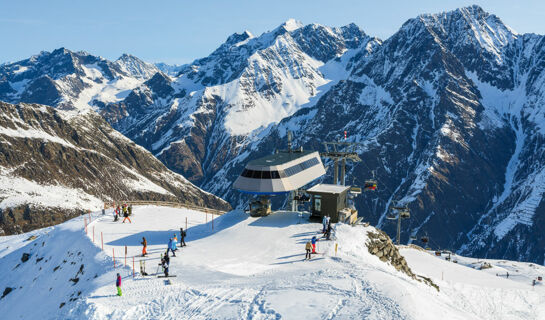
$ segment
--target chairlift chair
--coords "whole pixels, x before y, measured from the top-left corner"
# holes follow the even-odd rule
[[[411,241],[413,241],[417,240],[417,237],[415,235],[411,235],[410,238]]]
[[[429,241],[429,237],[427,236],[423,236],[421,239],[422,243],[427,244]]]
[[[386,217],[386,219],[391,220],[396,220],[398,218],[396,214],[387,214]]]
[[[364,190],[367,191],[375,191],[377,187],[377,181],[372,179],[368,179],[370,180],[366,180],[364,184]]]

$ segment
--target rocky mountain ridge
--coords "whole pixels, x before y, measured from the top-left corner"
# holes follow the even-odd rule
[[[147,151],[117,132],[99,115],[92,112],[76,117],[47,106],[31,104],[14,105],[0,102],[0,234],[10,234],[24,232],[37,228],[59,223],[88,210],[100,210],[105,202],[116,200],[157,200],[185,202],[227,210],[231,207],[224,201],[198,188],[181,176],[170,171]]]

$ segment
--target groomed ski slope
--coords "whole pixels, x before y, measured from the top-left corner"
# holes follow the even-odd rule
[[[406,248],[400,249],[414,272],[432,278],[441,291],[412,279],[367,252],[365,233],[373,227],[337,225],[336,240],[318,242],[318,254],[310,261],[304,261],[304,243],[317,234],[321,225],[308,222],[295,213],[279,212],[267,217],[253,218],[238,210],[214,219],[213,231],[210,215],[190,210],[146,206],[135,207],[131,223],[114,222],[111,215],[94,214],[86,237],[82,216],[57,226],[33,232],[39,238],[24,242],[31,234],[0,238],[0,269],[6,271],[0,277],[0,292],[7,286],[16,288],[0,301],[0,314],[11,319],[302,319],[545,319],[545,287],[541,284],[531,287],[531,279],[545,273],[545,267],[516,262],[488,260],[495,267],[485,270],[474,270],[477,260],[456,256],[458,263],[449,262],[418,249]],[[171,258],[171,284],[165,284],[165,279],[153,276],[143,277],[138,273],[140,257],[135,257],[137,276],[132,278],[132,257],[140,254],[142,236],[147,237],[149,256],[145,258],[147,273],[155,274],[160,253],[164,252],[168,238],[185,226],[186,217],[189,227],[186,247],[178,250],[177,257]],[[119,271],[123,277],[123,297],[115,296],[115,275]],[[22,252],[32,253],[28,262],[21,263]],[[508,279],[494,275],[506,271],[514,275]],[[123,267],[125,246],[128,252],[127,265]],[[104,251],[101,252],[100,231],[104,240]],[[116,254],[116,270],[111,256],[114,250]],[[76,275],[83,264],[83,274]],[[94,245],[92,237],[93,228],[95,233]],[[78,276],[79,282],[70,281]],[[335,256],[335,243],[339,245]]]

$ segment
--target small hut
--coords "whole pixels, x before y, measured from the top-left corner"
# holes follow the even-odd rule
[[[311,218],[321,218],[326,215],[330,217],[332,223],[345,222],[348,218],[352,223],[352,218],[353,216],[357,217],[357,211],[349,209],[347,205],[348,194],[350,190],[350,186],[327,184],[318,184],[305,191],[312,196],[311,205]]]

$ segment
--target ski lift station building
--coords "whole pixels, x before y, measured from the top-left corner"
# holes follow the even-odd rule
[[[331,218],[331,222],[334,223],[341,221],[345,222],[348,218],[351,223],[353,219],[357,217],[357,211],[348,208],[348,195],[352,186],[329,184],[318,184],[305,191],[312,196],[311,207],[311,217],[320,218],[324,216],[328,216]]]
[[[317,151],[303,151],[302,148],[298,150],[293,150],[281,151],[249,162],[241,174],[234,183],[233,187],[241,192],[260,195],[272,195],[285,193],[296,190],[325,174],[325,169]]]

